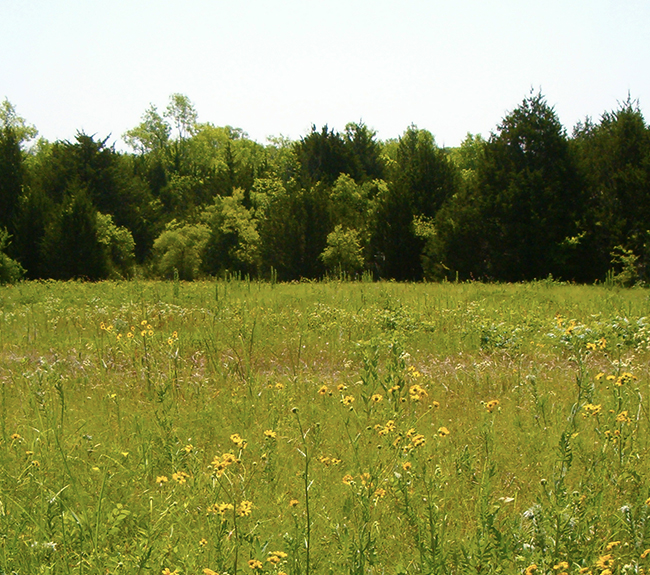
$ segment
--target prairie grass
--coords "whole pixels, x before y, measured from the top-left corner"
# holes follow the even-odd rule
[[[271,284],[241,281],[181,283],[135,282],[115,283],[26,283],[0,288],[0,573],[267,574],[566,573],[642,573],[650,563],[649,368],[648,291],[535,283],[519,285],[356,283]]]

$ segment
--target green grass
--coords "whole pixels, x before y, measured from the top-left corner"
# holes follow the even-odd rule
[[[649,426],[649,291],[556,285],[549,281],[522,285],[354,283],[267,284],[235,281],[214,283],[23,283],[0,290],[0,573],[162,574],[239,573],[335,574],[498,573],[561,573],[636,573],[648,568],[650,543]]]

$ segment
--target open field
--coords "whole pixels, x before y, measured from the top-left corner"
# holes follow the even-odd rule
[[[650,570],[650,363],[650,292],[539,283],[516,285],[357,283],[273,284],[240,282],[168,283],[135,281],[119,283],[24,283],[0,289],[0,573],[167,574],[411,574],[422,573],[630,574]]]

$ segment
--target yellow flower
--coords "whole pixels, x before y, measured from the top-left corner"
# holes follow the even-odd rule
[[[614,561],[611,554],[607,554],[602,556],[596,561],[596,565],[599,569],[603,570],[608,569],[614,565]]]
[[[444,437],[449,435],[450,433],[450,431],[445,427],[443,426],[438,429],[438,434],[440,437]]]
[[[203,571],[204,575],[219,575],[218,573],[208,568],[204,568]]]
[[[299,503],[300,502],[296,499],[291,499],[289,502],[289,506],[292,507],[296,507]]]
[[[424,388],[417,384],[415,384],[409,388],[409,393],[411,401],[419,401],[428,395],[428,394]]]
[[[194,448],[192,444],[187,444],[183,449],[187,454],[191,453]]]
[[[612,541],[607,545],[605,550],[608,552],[610,551],[621,544],[621,541]]]
[[[640,559],[643,560],[647,558],[650,554],[650,548],[648,549],[647,549],[641,554]]]
[[[353,483],[354,479],[352,475],[348,474],[347,474],[342,478],[342,482],[347,485],[349,485]]]
[[[340,392],[348,388],[347,387],[345,384],[341,383],[337,385],[337,390]]]
[[[607,340],[603,337],[597,342],[600,349],[604,349],[606,348]]]
[[[318,391],[319,395],[326,395],[329,393],[329,389],[327,385],[322,385],[319,389]]]
[[[488,401],[485,405],[487,411],[491,413],[500,403],[499,400],[496,399]]]
[[[341,400],[344,406],[348,406],[352,404],[355,400],[354,396],[350,395],[347,395]]]
[[[258,560],[253,559],[248,561],[248,565],[250,569],[254,570],[258,570],[263,568],[263,564]]]
[[[623,411],[617,415],[616,420],[619,423],[628,423],[632,422],[628,415],[628,411],[626,410],[627,411]]]
[[[553,566],[554,571],[555,570],[558,570],[565,571],[569,569],[569,565],[568,562],[564,561],[561,562]]]
[[[586,344],[586,348],[589,350],[595,351],[596,349],[596,344],[590,342]]]
[[[178,570],[171,571],[169,568],[165,568],[162,572],[162,575],[176,575],[178,574]]]
[[[388,393],[392,394],[399,391],[400,387],[399,385],[395,385],[388,389]]]
[[[425,444],[426,442],[424,435],[420,434],[415,434],[411,439],[411,443],[412,443],[414,447],[419,447]]]
[[[156,483],[162,486],[163,483],[167,483],[168,482],[168,478],[165,476],[157,476],[156,479]]]
[[[383,400],[383,396],[382,395],[377,393],[378,394],[374,394],[371,396],[371,400],[375,403],[381,402]]]
[[[179,471],[172,474],[172,479],[181,485],[186,483],[186,479],[190,477],[190,475],[183,471]]]
[[[230,436],[230,440],[238,447],[240,448],[244,448],[246,444],[246,441],[237,433],[235,433]]]
[[[208,541],[204,538],[202,538],[199,542],[199,546],[204,547],[208,544]]]
[[[536,564],[530,564],[525,570],[525,575],[532,575],[536,572],[538,568]]]
[[[252,511],[252,501],[242,500],[237,509],[237,514],[241,517],[247,516],[251,515]]]
[[[23,438],[17,433],[15,433],[11,435],[10,438],[15,441],[15,440],[19,440]]]
[[[386,490],[382,488],[379,488],[375,491],[374,495],[379,498],[383,498],[386,494]]]
[[[278,390],[283,390],[284,388],[284,384],[280,382],[278,382],[275,384],[275,388]]]
[[[605,374],[603,372],[599,372],[596,376],[595,379],[598,381],[603,378]]]
[[[275,431],[268,429],[270,430],[265,430],[264,433],[265,438],[272,439],[276,439],[277,434]]]
[[[586,417],[590,415],[593,416],[597,416],[601,413],[602,409],[602,408],[601,404],[596,405],[592,404],[586,404],[582,407],[585,412],[582,417]]]
[[[144,337],[146,336],[147,332],[146,330],[142,330],[141,332],[141,336]]]
[[[408,472],[409,471],[410,471],[412,467],[412,463],[407,461],[408,462],[403,463],[402,466],[403,470]]]
[[[646,499],[644,503],[645,503],[646,506],[650,506],[650,498],[649,498],[647,499]]]
[[[434,400],[432,403],[432,407],[436,409],[440,407],[440,403],[439,402]]]

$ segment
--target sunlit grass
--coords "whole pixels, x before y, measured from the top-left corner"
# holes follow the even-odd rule
[[[271,284],[239,282],[177,284],[144,282],[86,284],[45,282],[20,284],[0,290],[0,546],[0,569],[8,573],[389,573],[570,573],[641,572],[650,553],[650,490],[647,467],[649,422],[647,290],[612,291],[601,287],[559,286],[546,281],[527,285],[346,283]]]

